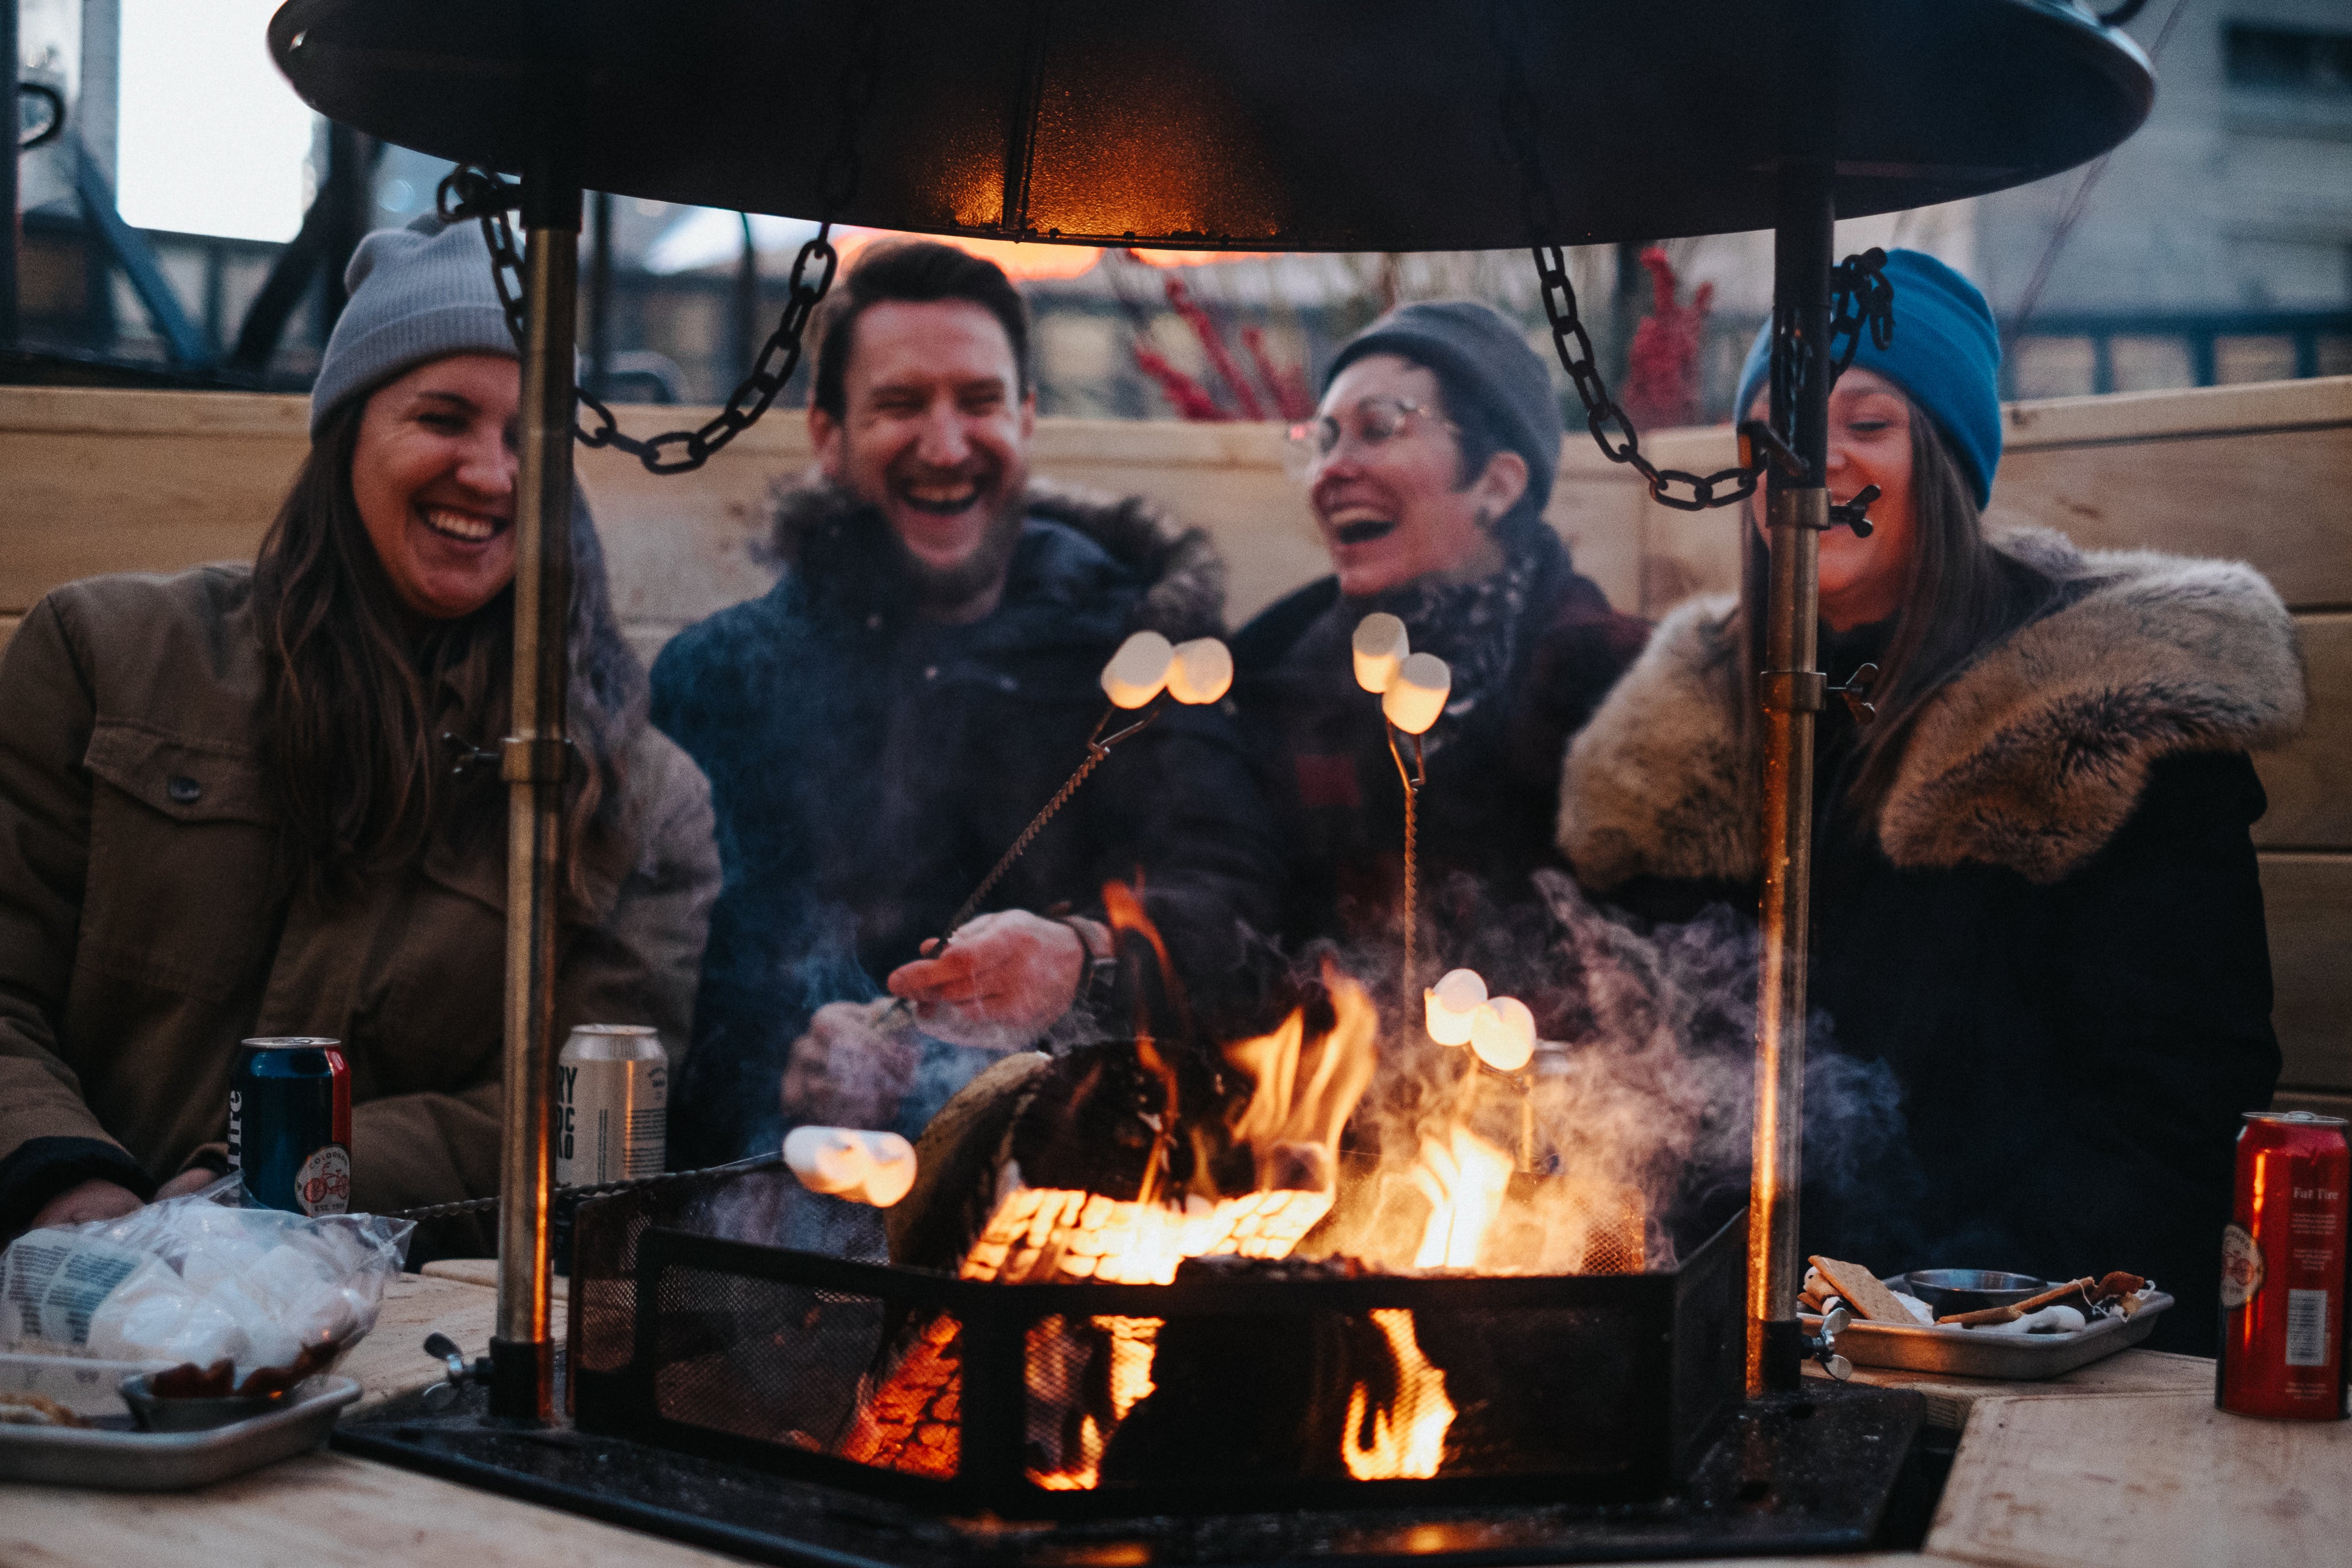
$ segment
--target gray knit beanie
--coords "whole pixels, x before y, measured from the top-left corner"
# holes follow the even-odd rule
[[[314,436],[339,405],[427,361],[459,353],[487,353],[519,359],[492,278],[489,251],[476,221],[445,226],[436,214],[427,213],[404,228],[373,231],[362,239],[344,274],[348,302],[332,332],[311,392],[310,431]]]
[[[1528,466],[1528,505],[1538,512],[1548,500],[1559,463],[1562,434],[1559,408],[1547,367],[1528,345],[1519,329],[1491,308],[1472,300],[1412,302],[1388,312],[1343,346],[1324,376],[1324,389],[1349,363],[1371,354],[1394,353],[1435,371],[1452,398],[1475,403],[1475,408],[1454,410],[1457,416],[1480,416],[1500,436],[1503,446],[1522,455]]]

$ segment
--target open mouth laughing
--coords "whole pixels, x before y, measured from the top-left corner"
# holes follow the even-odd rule
[[[1397,524],[1394,518],[1361,516],[1334,521],[1331,526],[1333,537],[1342,547],[1368,544],[1387,537],[1395,530]]]
[[[480,544],[488,542],[509,525],[509,518],[444,507],[420,506],[415,512],[428,530],[445,538],[462,544]]]
[[[896,486],[898,498],[905,505],[915,510],[939,517],[954,517],[967,511],[979,503],[982,496],[982,487],[976,478],[961,477],[950,481],[920,483],[902,483]]]

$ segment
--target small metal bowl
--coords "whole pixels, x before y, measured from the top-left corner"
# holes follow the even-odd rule
[[[264,1395],[173,1398],[156,1395],[151,1385],[151,1375],[142,1374],[125,1377],[118,1386],[140,1430],[154,1432],[186,1432],[210,1429],[266,1414],[286,1406],[290,1391],[283,1388]]]
[[[1903,1277],[1909,1292],[1927,1303],[1939,1317],[2011,1304],[2048,1290],[2046,1281],[2020,1274],[1992,1270],[1943,1269],[1911,1271]]]

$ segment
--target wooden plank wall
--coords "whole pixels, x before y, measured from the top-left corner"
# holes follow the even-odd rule
[[[2311,1099],[2352,1095],[2352,799],[2339,782],[2352,774],[2352,377],[2295,382],[2055,401],[2011,406],[1995,516],[2054,527],[2091,548],[2144,547],[2245,559],[2268,574],[2298,615],[2314,696],[2311,726],[2294,746],[2258,759],[2273,808],[2257,830],[2278,985],[2276,1019],[2286,1053],[2285,1091]],[[0,388],[0,639],[49,586],[103,570],[172,570],[200,560],[249,558],[306,450],[304,400],[257,395]],[[765,421],[692,477],[656,479],[615,454],[583,453],[580,466],[607,546],[617,605],[637,647],[649,657],[679,626],[764,590],[772,578],[760,553],[769,486],[810,463],[804,425],[785,413]],[[1229,562],[1234,622],[1323,570],[1323,558],[1297,487],[1283,474],[1280,434],[1270,426],[1046,420],[1040,426],[1034,462],[1040,475],[1115,492],[1148,493],[1213,532]],[[1580,439],[1568,443],[1549,513],[1580,565],[1618,602],[1654,615],[1687,594],[1731,586],[1737,537],[1727,514],[1680,514],[1651,504],[1633,475]],[[1662,465],[1707,470],[1731,460],[1727,430],[1663,431],[1644,443]],[[631,408],[625,423],[637,433],[700,422],[707,410]]]

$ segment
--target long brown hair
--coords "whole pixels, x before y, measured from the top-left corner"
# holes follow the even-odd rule
[[[468,616],[421,624],[401,608],[359,513],[350,479],[365,398],[354,398],[328,418],[261,546],[253,572],[253,607],[268,673],[265,749],[295,882],[331,900],[352,894],[369,873],[415,859],[437,833],[469,848],[498,830],[506,809],[494,762],[457,779],[445,731],[491,752],[509,726],[512,586]],[[587,866],[625,853],[630,834],[623,751],[646,719],[647,678],[614,618],[601,545],[584,506],[576,502],[571,523],[575,571],[569,616],[568,731],[585,763],[566,794],[567,892],[576,905],[588,900]]]
[[[1869,695],[1877,716],[1864,730],[1855,782],[1839,804],[1851,821],[1871,822],[1892,785],[1908,733],[1933,695],[1991,644],[2047,610],[2057,594],[2055,583],[1990,545],[1970,486],[1929,415],[1906,395],[1909,411],[1914,543],[1902,599]],[[1741,661],[1738,692],[1742,758],[1754,758],[1761,730],[1757,674],[1765,668],[1765,615],[1769,586],[1769,555],[1756,528],[1742,528],[1742,591],[1732,625]]]

